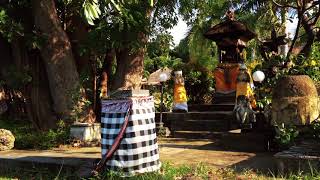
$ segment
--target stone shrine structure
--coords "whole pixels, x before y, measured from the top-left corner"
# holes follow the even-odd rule
[[[226,14],[227,18],[225,21],[210,28],[204,35],[207,38],[216,42],[218,49],[219,63],[217,67],[214,71],[214,77],[216,81],[216,93],[224,94],[228,94],[236,92],[236,81],[239,70],[240,64],[244,62],[245,58],[245,54],[243,51],[246,47],[246,43],[257,36],[255,33],[248,29],[246,25],[236,20],[235,20],[233,12],[229,10]]]

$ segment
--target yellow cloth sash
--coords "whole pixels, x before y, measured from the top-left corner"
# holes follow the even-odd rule
[[[174,103],[180,103],[187,102],[187,98],[186,91],[184,85],[179,85],[175,84],[174,91]]]

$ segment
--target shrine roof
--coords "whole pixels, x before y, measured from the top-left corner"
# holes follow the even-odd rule
[[[256,34],[252,31],[244,24],[236,20],[230,20],[230,19],[216,25],[212,27],[205,33],[204,34],[205,37],[212,40],[216,42],[222,41],[225,37],[227,37],[231,39],[241,39],[242,41],[247,42],[252,39],[256,37]]]

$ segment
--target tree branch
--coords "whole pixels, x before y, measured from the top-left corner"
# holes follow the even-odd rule
[[[284,8],[289,8],[298,9],[298,7],[292,5],[286,4],[287,5],[282,5],[277,2],[274,0],[272,0],[273,4],[277,6],[277,7]]]
[[[310,24],[313,26],[316,25],[317,22],[320,16],[320,3],[319,3],[320,1],[318,1],[318,6],[319,4],[318,10],[318,12],[316,13],[314,21]]]
[[[293,39],[290,47],[288,51],[286,59],[289,60],[289,57],[292,52],[294,46],[298,38],[299,30],[300,30],[301,20],[302,17],[300,16],[302,16],[301,13],[298,12],[298,21],[295,33],[294,39]]]
[[[304,11],[307,11],[315,7],[315,6],[320,4],[320,1],[315,1],[317,2],[313,2],[312,5],[305,9],[307,10]]]

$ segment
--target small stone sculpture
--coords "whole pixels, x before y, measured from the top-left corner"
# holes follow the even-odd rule
[[[240,124],[241,128],[247,129],[251,129],[252,127],[252,123],[256,122],[255,112],[252,109],[249,101],[248,98],[242,95],[239,95],[237,99],[237,103],[234,110],[236,117],[237,122]]]
[[[0,129],[0,151],[4,151],[12,149],[14,146],[15,137],[13,135],[9,130],[4,129]]]
[[[186,91],[184,85],[184,79],[182,75],[182,71],[175,71],[174,84],[174,98],[173,111],[183,111],[187,112],[188,111],[187,98]]]

